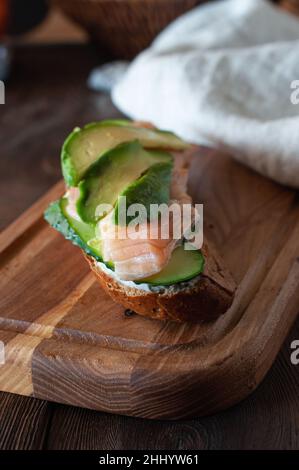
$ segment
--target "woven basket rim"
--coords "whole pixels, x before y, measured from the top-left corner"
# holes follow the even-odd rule
[[[52,0],[52,3],[60,4],[64,3],[68,3],[72,4],[77,3],[95,3],[93,4],[99,3],[97,4],[104,3],[119,3],[123,4],[134,3],[138,3],[141,7],[141,2],[144,3],[152,3],[153,5],[158,3],[158,2],[162,3],[185,4],[192,4],[190,3],[197,4],[204,3],[208,0]]]

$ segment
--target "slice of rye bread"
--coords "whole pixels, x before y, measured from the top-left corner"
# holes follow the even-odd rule
[[[224,266],[222,261],[212,246],[205,243],[202,249],[205,260],[204,272],[190,281],[178,283],[171,286],[154,287],[149,291],[138,288],[138,284],[128,286],[109,275],[109,271],[101,269],[94,258],[84,255],[103,289],[109,294],[114,301],[124,306],[143,316],[161,320],[170,320],[178,322],[186,322],[201,323],[213,321],[226,312],[232,303],[236,289],[236,285],[230,273]]]

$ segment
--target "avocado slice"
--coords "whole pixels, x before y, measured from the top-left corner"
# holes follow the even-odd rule
[[[82,249],[89,255],[93,256],[98,261],[102,261],[102,256],[98,247],[90,247],[87,242],[95,237],[95,228],[75,219],[68,214],[67,209],[68,202],[67,198],[61,198],[61,199],[50,204],[44,214],[44,218],[49,224],[63,235],[66,239],[71,241],[74,245],[78,246]]]
[[[150,220],[150,204],[160,204],[169,202],[170,192],[171,173],[173,166],[172,162],[161,162],[153,165],[138,179],[136,180],[121,193],[117,201],[114,212],[114,220],[116,225],[119,222],[118,217],[120,197],[126,197],[126,206],[128,207],[133,204],[142,204],[146,209],[148,220]],[[130,216],[126,214],[126,226],[133,219],[135,218],[135,215]]]
[[[190,280],[201,273],[204,268],[204,256],[200,250],[185,250],[183,245],[181,245],[174,250],[170,260],[166,267],[158,273],[154,275],[137,282],[135,284],[146,283],[155,286],[167,286]]]
[[[150,149],[172,149],[177,151],[181,151],[187,149],[189,145],[171,132],[134,126],[133,122],[126,120],[108,120],[106,121],[91,123],[81,128],[75,128],[73,132],[69,135],[63,145],[61,155],[62,172],[67,185],[70,186],[77,186],[79,182],[83,177],[90,166],[94,163],[107,151],[124,142],[128,142],[134,140],[138,140],[143,147]]]
[[[76,206],[78,214],[84,222],[95,224],[104,214],[100,215],[96,215],[96,209],[101,204],[108,204],[114,206],[120,194],[146,171],[152,166],[158,163],[168,163],[171,167],[173,158],[170,153],[159,151],[146,151],[137,140],[132,142],[124,143],[108,151],[90,167],[86,174],[84,179],[79,183],[79,188],[80,194]],[[148,198],[152,199],[152,189],[148,190]],[[146,188],[143,195],[144,198],[146,192]]]

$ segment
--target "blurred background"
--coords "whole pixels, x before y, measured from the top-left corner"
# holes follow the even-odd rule
[[[32,43],[86,42],[90,40],[99,47],[101,51],[105,50],[111,57],[128,59],[133,57],[144,48],[148,46],[157,34],[174,19],[200,3],[204,3],[208,0],[25,0],[0,0],[0,35],[11,40]],[[299,14],[299,0],[272,0],[277,4],[295,14]]]
[[[92,43],[100,53],[110,59],[131,59],[150,44],[157,34],[176,18],[199,4],[218,0],[25,0],[0,0],[0,79],[5,80],[8,76],[11,64],[11,53],[13,45],[26,44]],[[269,0],[294,14],[299,15],[299,0]]]
[[[122,114],[112,104],[109,94],[95,92],[87,86],[87,80],[93,68],[116,59],[130,59],[150,44],[157,34],[174,19],[197,5],[205,2],[201,0],[13,0],[0,0],[0,79],[6,79],[5,104],[0,106],[0,139],[1,155],[0,162],[2,211],[0,225],[3,228],[39,197],[61,177],[59,158],[61,144],[72,128],[90,121],[118,117]],[[283,0],[274,2],[295,14],[299,14],[299,0]]]

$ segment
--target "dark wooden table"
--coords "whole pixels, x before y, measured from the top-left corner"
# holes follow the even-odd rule
[[[290,363],[290,342],[299,338],[299,319],[287,340],[275,364],[258,390],[246,400],[233,408],[216,415],[199,419],[175,422],[150,421],[106,414],[4,393],[0,393],[0,449],[204,449],[299,449],[299,367]],[[86,88],[86,79],[91,68],[103,59],[92,48],[85,46],[62,46],[48,47],[33,46],[16,48],[11,79],[6,88],[6,104],[0,107],[0,147],[1,151],[0,166],[1,228],[5,227],[49,188],[60,178],[59,152],[62,141],[72,127],[91,121],[119,115],[107,95],[96,94]]]

